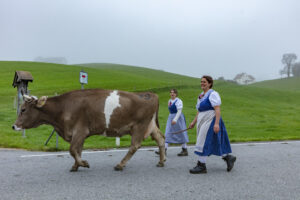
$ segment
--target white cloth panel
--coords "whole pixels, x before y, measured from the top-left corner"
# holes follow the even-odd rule
[[[199,112],[197,120],[197,139],[195,149],[195,151],[197,151],[201,153],[203,152],[203,148],[206,140],[207,133],[212,121],[215,116],[215,111],[213,110],[208,110],[210,111],[200,112]]]

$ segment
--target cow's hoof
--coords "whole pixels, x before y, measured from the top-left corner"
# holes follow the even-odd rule
[[[83,167],[90,168],[89,164],[86,160],[82,160],[83,165],[81,166]]]
[[[164,167],[164,163],[162,162],[160,162],[155,166],[160,167]]]
[[[72,169],[71,167],[70,172],[74,172],[78,171],[78,166],[72,166]]]
[[[118,166],[117,164],[114,168],[115,171],[122,171],[123,169],[123,167],[122,166],[118,164]]]

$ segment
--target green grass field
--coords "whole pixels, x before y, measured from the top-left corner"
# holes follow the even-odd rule
[[[282,91],[295,91],[300,92],[300,77],[292,77],[290,78],[285,78],[273,80],[264,81],[252,84],[250,85],[253,86],[261,88],[265,88],[276,89]]]
[[[184,113],[189,124],[196,114],[195,104],[197,96],[200,92],[200,79],[169,73],[163,71],[131,66],[108,64],[82,64],[79,66],[63,65],[43,63],[27,62],[12,62],[0,61],[0,147],[13,148],[21,148],[31,150],[57,150],[55,147],[55,137],[52,138],[47,146],[43,145],[54,128],[44,125],[34,129],[26,130],[26,137],[22,138],[22,133],[13,131],[11,127],[16,118],[15,100],[17,91],[12,85],[14,74],[16,70],[30,71],[34,78],[33,83],[29,83],[30,94],[37,96],[45,95],[50,96],[81,88],[79,81],[79,72],[82,68],[88,73],[89,81],[85,88],[95,88],[114,89],[130,91],[152,91],[158,94],[160,99],[160,103],[159,122],[163,133],[168,114],[167,103],[169,96],[169,90],[172,88],[177,88],[179,92],[179,97],[184,101]],[[272,84],[267,81],[247,86],[242,86],[226,82],[215,82],[214,89],[220,93],[222,100],[221,113],[229,134],[230,140],[234,142],[279,140],[285,140],[300,139],[300,79],[290,80],[281,79],[279,80],[272,80]],[[99,136],[92,136],[85,141],[84,149],[98,149],[115,147],[115,138],[110,138]],[[130,145],[130,136],[121,137],[121,148]],[[59,150],[68,150],[69,144],[59,138]],[[194,144],[196,132],[194,129],[189,131],[190,144]],[[143,146],[156,144],[149,138],[143,142]],[[289,89],[283,89],[285,83]]]

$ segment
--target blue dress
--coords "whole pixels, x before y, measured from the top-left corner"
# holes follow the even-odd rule
[[[200,101],[200,102],[197,106],[199,113],[197,121],[197,140],[195,148],[195,154],[202,156],[207,156],[214,155],[221,156],[232,152],[231,147],[228,136],[227,131],[221,117],[219,122],[220,130],[217,135],[213,129],[216,117],[215,116],[215,112],[213,107],[210,102],[209,98],[213,90],[210,90]]]
[[[170,114],[169,114],[166,126],[165,133],[165,141],[166,143],[181,144],[189,142],[187,131],[177,134],[172,134],[175,132],[186,129],[186,123],[184,115],[181,113],[180,117],[178,119],[176,124],[172,125],[171,123],[174,118],[175,118],[177,111],[176,103],[178,100],[177,98],[172,104],[168,106]]]

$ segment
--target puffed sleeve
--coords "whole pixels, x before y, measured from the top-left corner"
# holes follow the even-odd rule
[[[221,104],[221,99],[219,94],[217,93],[219,92],[213,91],[210,95],[209,99],[211,104],[213,107],[218,106],[222,105]]]
[[[202,97],[200,97],[202,93],[200,94],[199,94],[197,99],[197,103],[195,107],[196,107],[196,110],[198,110],[200,102],[200,98]]]
[[[182,100],[178,98],[175,104],[175,105],[178,110],[183,108],[183,104]]]

